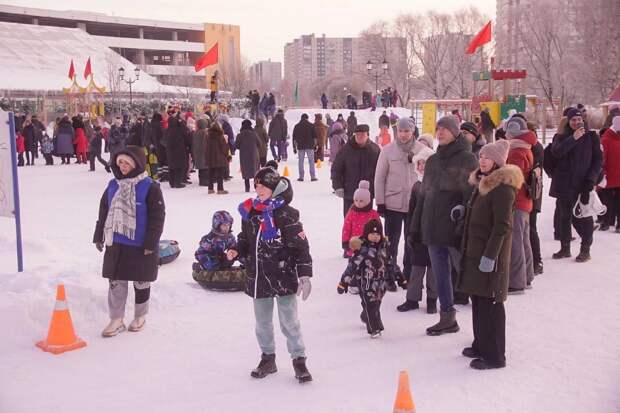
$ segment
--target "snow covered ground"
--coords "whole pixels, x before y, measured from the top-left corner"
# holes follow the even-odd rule
[[[107,321],[107,282],[99,276],[102,258],[91,242],[99,199],[109,177],[101,170],[91,174],[84,165],[43,167],[41,158],[38,166],[20,168],[26,272],[15,273],[13,220],[0,218],[0,323],[5,334],[0,335],[0,413],[53,412],[58,413],[105,412],[391,412],[399,370],[409,371],[413,397],[419,412],[620,412],[620,299],[620,278],[614,263],[618,256],[620,233],[596,233],[591,262],[579,265],[570,260],[555,262],[549,258],[558,245],[552,240],[552,200],[546,198],[543,215],[539,218],[546,272],[537,278],[528,294],[509,298],[507,305],[507,368],[488,372],[473,371],[460,353],[472,340],[470,307],[459,307],[460,333],[437,337],[426,337],[424,329],[438,319],[422,310],[401,314],[394,309],[404,298],[404,292],[388,293],[382,308],[386,331],[381,339],[370,340],[358,318],[360,309],[358,296],[337,296],[336,285],[346,263],[340,256],[341,201],[331,193],[327,163],[319,171],[319,182],[294,182],[294,206],[300,209],[314,260],[313,292],[309,300],[298,305],[313,383],[301,386],[295,381],[283,338],[276,326],[279,373],[262,380],[251,379],[249,373],[258,361],[260,353],[254,336],[251,300],[242,293],[217,293],[202,289],[190,278],[193,253],[201,236],[210,230],[212,212],[225,208],[235,215],[235,233],[240,228],[236,205],[245,198],[239,174],[225,187],[232,192],[226,196],[208,195],[206,189],[195,185],[178,191],[162,186],[168,210],[163,238],[177,239],[184,250],[177,261],[161,268],[158,281],[153,285],[151,310],[145,330],[108,339],[99,336]],[[89,343],[86,348],[57,356],[42,352],[33,344],[46,336],[57,282],[65,283],[76,332]],[[296,160],[290,159],[291,178],[296,178]],[[127,315],[132,316],[133,306],[131,295]]]

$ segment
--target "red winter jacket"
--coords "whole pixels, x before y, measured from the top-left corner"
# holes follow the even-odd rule
[[[510,140],[510,149],[507,160],[507,164],[515,165],[520,168],[525,178],[525,182],[518,192],[514,204],[515,208],[530,213],[533,208],[533,200],[529,198],[526,184],[533,165],[533,154],[531,148],[537,141],[536,135],[532,131]]]
[[[18,154],[21,154],[25,152],[25,139],[23,135],[19,132],[17,132],[16,141],[16,150]]]
[[[76,128],[75,131],[75,137],[73,143],[76,147],[76,153],[86,153],[88,150],[88,140],[83,129],[81,128]]]
[[[366,223],[372,219],[380,219],[378,212],[373,209],[366,211],[360,211],[353,205],[349,210],[345,218],[342,230],[342,247],[347,250],[347,255],[352,256],[352,251],[349,247],[349,240],[353,237],[359,237],[363,235],[363,230]]]
[[[606,188],[616,188],[620,187],[620,132],[617,132],[610,128],[603,134],[601,141],[603,148],[603,169],[607,182]]]

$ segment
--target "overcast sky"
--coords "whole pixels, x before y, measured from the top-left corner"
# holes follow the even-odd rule
[[[241,53],[251,62],[270,59],[282,62],[284,44],[303,34],[325,34],[329,37],[352,37],[378,19],[389,19],[401,13],[416,12],[424,12],[431,9],[441,12],[449,12],[473,5],[492,18],[495,18],[496,0],[328,0],[314,0],[307,2],[295,0],[272,0],[268,2],[257,0],[225,0],[221,1],[187,0],[176,1],[164,0],[108,0],[104,1],[64,0],[60,2],[56,0],[0,0],[2,3],[20,6],[64,10],[81,10],[99,12],[126,17],[145,18],[197,23],[209,22],[235,24],[241,26]]]

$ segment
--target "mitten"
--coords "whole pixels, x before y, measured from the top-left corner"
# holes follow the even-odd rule
[[[480,260],[479,269],[481,272],[488,273],[493,271],[495,267],[495,260],[482,256]]]
[[[464,217],[465,213],[465,207],[462,205],[458,205],[454,207],[453,207],[450,213],[450,217],[453,222],[456,222],[460,220]]]
[[[305,301],[309,296],[311,292],[312,288],[311,284],[310,277],[305,276],[299,278],[299,284],[297,294],[299,296],[301,295],[302,300]]]
[[[338,284],[337,289],[338,294],[343,294],[347,292],[348,292],[348,284],[342,282]]]

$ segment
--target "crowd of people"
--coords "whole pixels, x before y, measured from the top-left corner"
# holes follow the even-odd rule
[[[334,120],[316,113],[313,124],[304,113],[289,138],[283,111],[279,109],[269,124],[261,115],[253,126],[251,120],[244,120],[236,137],[227,115],[198,114],[171,106],[164,114],[154,113],[149,120],[143,112],[132,120],[118,116],[110,127],[101,119],[66,115],[56,121],[52,140],[35,116],[19,118],[16,127],[27,164],[34,163],[39,142],[43,153],[52,153],[68,165],[75,154],[78,164],[90,160],[91,171],[97,158],[114,176],[101,197],[99,217],[93,241],[104,254],[103,276],[110,279],[109,305],[111,321],[102,334],[109,338],[124,330],[123,320],[128,281],[133,281],[136,292],[136,313],[129,330],[140,331],[146,321],[151,283],[157,279],[157,266],[152,255],[164,225],[165,211],[162,192],[157,181],[168,181],[172,188],[184,188],[193,169],[198,171],[199,184],[223,194],[232,156],[238,151],[245,192],[257,192],[238,206],[243,228],[236,239],[231,235],[232,213],[218,210],[213,230],[227,241],[213,244],[208,236],[202,238],[199,263],[206,270],[226,269],[236,259],[246,267],[246,293],[253,298],[257,339],[263,355],[252,376],[260,379],[276,371],[272,316],[275,302],[299,382],[311,380],[297,313],[296,293],[307,299],[311,292],[312,262],[309,243],[300,220],[299,212],[290,205],[294,197],[291,182],[277,172],[278,162],[286,161],[289,139],[299,159],[298,181],[305,180],[304,159],[308,157],[311,181],[317,181],[315,165],[329,151],[332,192],[343,200],[342,255],[347,261],[336,292],[360,295],[362,310],[360,318],[372,338],[380,337],[384,327],[380,305],[386,291],[407,290],[405,300],[396,310],[405,312],[419,309],[425,289],[428,314],[439,313],[439,321],[425,330],[428,336],[459,332],[455,306],[472,304],[474,341],[461,352],[475,369],[505,368],[505,301],[508,295],[524,294],[544,270],[536,218],[541,211],[544,173],[550,177],[549,195],[555,199],[554,236],[561,246],[552,259],[570,258],[574,227],[581,243],[575,262],[590,261],[596,214],[591,207],[599,196],[608,209],[595,228],[620,232],[620,113],[612,112],[604,129],[590,130],[580,108],[567,108],[552,142],[545,149],[536,136],[536,125],[517,112],[502,124],[501,139],[485,136],[484,129],[453,114],[437,120],[435,135],[419,134],[414,118],[381,115],[379,122],[381,129],[393,128],[394,138],[387,142],[370,139],[368,125],[358,123],[353,110],[346,121],[341,114]],[[102,148],[110,152],[110,163],[101,158]],[[399,245],[403,245],[403,258],[399,260]]]
[[[378,90],[374,94],[367,91],[362,91],[362,101],[359,105],[357,98],[350,93],[347,94],[344,102],[339,102],[337,98],[334,98],[331,102],[332,109],[341,108],[352,110],[365,109],[370,108],[372,112],[379,108],[398,107],[402,99],[396,89],[389,87],[382,90]],[[322,93],[320,99],[323,110],[329,108],[330,101],[326,94],[327,93]]]

